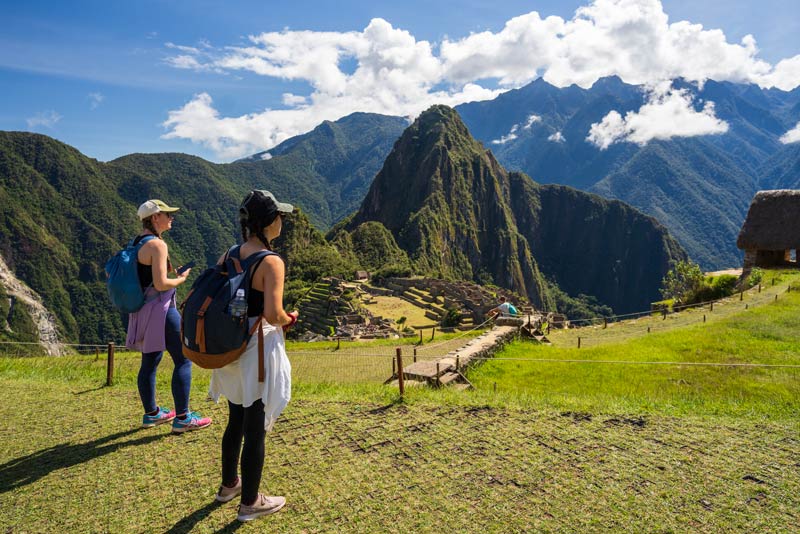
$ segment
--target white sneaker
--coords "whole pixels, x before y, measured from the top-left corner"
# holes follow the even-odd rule
[[[255,503],[251,505],[240,504],[237,519],[243,522],[249,521],[265,515],[271,514],[280,510],[286,503],[286,499],[282,496],[266,496],[259,493]]]

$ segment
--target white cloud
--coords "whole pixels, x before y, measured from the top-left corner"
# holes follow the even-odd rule
[[[28,128],[32,130],[41,127],[51,129],[63,118],[60,114],[53,110],[48,111],[38,112],[34,116],[26,119]]]
[[[282,100],[283,104],[290,107],[303,105],[307,103],[307,98],[303,96],[290,93],[284,93],[282,96]]]
[[[518,129],[518,125],[511,126],[512,127],[507,135],[501,137],[500,139],[492,140],[492,144],[504,144],[508,142],[518,138],[516,132]]]
[[[612,143],[629,142],[643,145],[654,139],[665,140],[674,137],[686,137],[726,133],[729,125],[716,117],[713,102],[706,102],[700,111],[696,111],[693,106],[693,99],[690,93],[683,89],[673,89],[669,85],[661,84],[651,90],[648,101],[637,112],[629,112],[623,117],[616,111],[612,111],[605,116],[601,122],[592,124],[587,140],[605,151]]]
[[[540,76],[550,83],[562,87],[574,83],[586,88],[602,76],[617,75],[630,84],[651,84],[680,77],[699,83],[709,79],[756,83],[764,87],[792,88],[800,83],[800,55],[781,61],[774,66],[759,58],[755,39],[749,35],[738,42],[730,42],[722,31],[685,21],[670,22],[659,0],[591,0],[570,19],[543,17],[536,11],[510,19],[500,31],[474,33],[459,39],[445,38],[437,47],[382,19],[374,19],[361,31],[339,32],[293,31],[269,32],[251,36],[247,45],[215,48],[205,41],[197,46],[166,45],[176,53],[165,60],[174,68],[226,73],[240,70],[279,80],[307,82],[312,91],[303,101],[294,94],[283,98],[284,110],[270,110],[234,118],[221,118],[212,108],[209,115],[222,126],[216,138],[205,126],[180,122],[191,119],[191,110],[211,105],[211,99],[198,95],[184,108],[170,113],[167,136],[187,138],[211,147],[218,145],[229,158],[242,155],[252,148],[267,149],[277,140],[308,131],[323,120],[335,120],[356,110],[414,117],[433,103],[454,104],[492,98],[504,90],[521,86]],[[501,89],[489,89],[478,84],[487,79],[496,81]]]
[[[800,142],[800,122],[795,126],[795,127],[784,134],[780,139],[781,143],[786,144]]]
[[[542,121],[541,117],[534,114],[529,116],[524,126],[524,129],[530,129],[534,123]]]
[[[553,142],[562,143],[566,141],[561,131],[558,131],[548,136],[547,140]]]
[[[264,152],[260,157],[261,160],[268,160],[272,159],[273,156],[268,152]]]
[[[90,109],[94,110],[104,101],[105,97],[102,93],[98,92],[93,92],[88,94],[88,97],[90,101]]]

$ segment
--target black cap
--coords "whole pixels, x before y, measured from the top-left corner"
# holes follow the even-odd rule
[[[267,224],[271,224],[279,213],[292,213],[293,207],[291,204],[278,202],[274,195],[271,192],[263,190],[252,190],[241,204],[239,211],[241,219],[260,219],[265,220]]]

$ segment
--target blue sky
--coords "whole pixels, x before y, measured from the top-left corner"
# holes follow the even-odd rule
[[[349,88],[335,89],[337,81],[317,74],[326,65],[313,63],[297,66],[306,73],[296,75],[282,66],[279,75],[268,75],[230,62],[260,57],[243,51],[253,46],[247,36],[290,30],[289,50],[305,37],[297,31],[310,30],[313,53],[331,51],[320,43],[326,35],[337,35],[337,50],[347,50],[337,68],[347,76],[368,60],[340,40],[349,32],[363,33],[373,18],[383,18],[389,26],[372,26],[384,41],[400,39],[399,29],[411,35],[410,51],[423,40],[432,44],[432,54],[417,50],[426,73],[409,91],[456,103],[479,93],[506,89],[526,82],[532,75],[512,60],[519,50],[506,51],[506,71],[481,73],[487,66],[479,61],[450,61],[447,75],[440,46],[443,41],[458,43],[472,54],[478,46],[465,40],[471,33],[484,32],[498,37],[509,19],[533,12],[570,21],[579,7],[589,5],[590,1],[453,1],[357,2],[353,1],[317,2],[142,0],[134,2],[3,0],[0,9],[4,27],[0,42],[0,129],[37,131],[74,146],[87,155],[105,161],[133,152],[186,152],[219,162],[269,147],[281,139],[308,129],[315,119],[334,118],[337,111],[356,109],[361,101],[372,111],[412,115],[416,111],[411,102],[390,94],[380,101],[367,101],[364,95],[348,95]],[[703,0],[637,0],[663,7],[671,22],[685,20],[724,32],[725,42],[738,45],[746,34],[752,34],[758,46],[757,58],[773,66],[800,53],[800,3],[795,0]],[[568,66],[543,63],[538,73],[548,72],[546,79],[585,84],[592,74],[572,77]],[[628,74],[631,81],[641,81],[655,72],[650,65]],[[266,110],[297,108],[297,115],[259,115]],[[178,56],[191,59],[194,68],[176,68]],[[356,50],[373,41],[368,34],[352,45]],[[719,76],[743,71],[736,64]],[[163,125],[172,112],[178,112],[170,126]],[[636,0],[596,0],[622,4]],[[326,103],[311,105],[314,94]],[[211,113],[217,118],[202,123],[204,115]],[[405,91],[400,84],[390,91]],[[382,90],[377,82],[371,93]],[[757,72],[751,60],[747,68]]]

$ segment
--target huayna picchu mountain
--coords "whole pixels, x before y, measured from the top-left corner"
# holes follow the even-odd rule
[[[590,295],[619,312],[645,309],[657,297],[660,282],[673,260],[686,258],[685,252],[658,222],[621,202],[608,200],[564,186],[542,186],[520,173],[508,173],[484,147],[472,137],[454,109],[436,105],[425,112],[401,135],[374,181],[361,206],[343,228],[352,232],[366,222],[380,222],[391,232],[400,248],[406,251],[417,272],[441,277],[491,283],[523,293],[539,308],[554,309],[558,287],[572,295]]]

